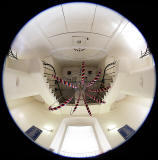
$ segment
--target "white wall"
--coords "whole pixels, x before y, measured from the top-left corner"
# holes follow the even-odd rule
[[[140,96],[148,98],[152,98],[154,96],[156,84],[156,79],[155,70],[152,66],[151,68],[145,68],[142,70],[138,70],[135,72],[130,73],[132,74],[127,74],[121,73],[120,76],[120,89],[121,93],[124,93],[130,95]]]
[[[96,117],[98,120],[112,148],[116,147],[125,141],[121,135],[119,134],[117,130],[127,124],[135,130],[137,130],[143,122],[147,116],[150,110],[150,108],[152,104],[152,99],[148,98],[144,98],[138,97],[129,96],[119,102],[115,102],[112,106],[113,110],[111,110],[111,111],[101,115],[96,115]],[[116,127],[114,130],[108,131],[108,128],[114,127],[112,126]]]
[[[24,60],[18,59],[19,60],[12,59],[7,57],[5,63],[7,68],[11,68],[17,70],[25,72],[29,72],[30,64],[30,60],[26,60],[28,59]]]
[[[24,60],[12,61],[8,61],[9,57],[7,60],[6,66],[4,66],[3,81],[4,91],[6,99],[8,100],[26,97],[30,96],[34,96],[39,95],[43,98],[46,103],[50,105],[53,104],[56,99],[54,96],[55,95],[51,93],[49,86],[46,82],[45,78],[43,74],[43,70],[42,61],[41,63],[40,59],[36,59],[26,60],[26,63]]]
[[[43,131],[36,141],[35,141],[43,147],[48,148],[53,138],[62,119],[62,116],[57,116],[48,110],[48,106],[41,103],[35,100],[31,97],[27,97],[27,98],[12,100],[13,101],[8,101],[8,107],[9,105],[10,112],[13,118],[22,131],[24,132],[28,129],[33,125],[34,125]],[[49,129],[53,129],[53,132],[50,132],[44,129],[44,128]]]
[[[4,92],[7,99],[13,99],[25,97],[31,96],[35,95],[39,93],[39,91],[37,87],[37,83],[33,83],[32,76],[31,78],[30,74],[25,72],[16,70],[9,68],[5,68],[3,80],[4,88]]]
[[[40,58],[38,57],[43,58],[52,54],[49,52],[51,51],[53,47],[52,46],[45,35],[41,30],[38,23],[37,24],[34,18],[28,22],[19,32],[16,36],[12,44],[11,48],[14,50],[18,53],[18,58],[21,59],[25,59]]]
[[[114,102],[127,95],[136,96],[147,98],[153,98],[155,93],[156,85],[156,79],[155,70],[154,66],[150,67],[151,66],[146,66],[146,68],[140,68],[139,70],[139,67],[132,72],[131,70],[128,70],[125,65],[123,70],[122,61],[120,64],[119,62],[120,69],[119,67],[119,72],[117,76],[115,76],[116,80],[113,81],[115,82],[111,84],[112,86],[106,94],[106,95],[104,98],[104,99],[106,103],[99,106],[99,113],[104,113],[110,111],[111,106]],[[121,67],[120,65],[121,63]]]
[[[52,65],[53,66],[55,70],[57,75],[60,76],[61,76],[61,73],[62,69],[57,60],[52,56],[49,56],[43,59],[42,60],[47,63]],[[46,67],[51,69],[51,67],[44,66]],[[48,70],[47,69],[47,71],[48,71]],[[52,73],[52,72],[51,71],[51,73]]]
[[[123,100],[119,102],[114,103],[112,107],[113,109],[109,112],[104,114],[100,114],[95,116],[99,122],[112,148],[116,147],[116,146],[120,145],[120,143],[124,142],[124,140],[116,130],[120,128],[126,124],[127,124],[133,128],[133,129],[137,130],[138,128],[143,122],[149,112],[152,103],[152,99],[151,99],[129,96]],[[48,149],[52,141],[63,118],[68,117],[65,115],[58,115],[58,116],[48,110],[48,106],[41,103],[35,100],[31,97],[27,97],[27,98],[18,99],[10,101],[7,102],[12,116],[15,120],[19,127],[24,131],[25,131],[33,125],[34,125],[43,130],[42,134],[40,136],[36,141],[39,144]],[[112,125],[115,125],[117,128],[111,131],[106,130]],[[51,129],[53,129],[53,132],[51,132],[44,130],[44,128]],[[84,121],[83,125],[84,124],[89,122],[88,121]],[[78,123],[80,123],[79,120]]]
[[[109,46],[108,47],[108,55],[114,56],[118,58],[120,57],[124,57],[128,58],[128,61],[132,61],[135,57],[135,59],[140,57],[141,53],[141,50],[143,53],[146,49],[147,45],[146,41],[142,35],[139,31],[133,24],[128,21],[121,30],[118,31],[117,35],[114,36],[110,42]]]

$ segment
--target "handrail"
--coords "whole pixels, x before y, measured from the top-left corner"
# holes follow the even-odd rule
[[[52,69],[46,67],[42,67],[48,70],[53,71]]]
[[[43,61],[42,61],[44,65],[50,66],[53,70],[56,76],[56,72],[53,66],[50,64]]]
[[[104,74],[103,74],[102,80],[101,80],[100,88],[102,88],[102,85],[104,84],[104,80],[105,80],[104,78],[106,73],[105,72],[108,70],[111,69],[117,66],[112,66],[112,65],[115,65],[117,61],[116,60],[106,65],[106,67],[104,68]],[[99,91],[97,95],[97,99],[100,95],[99,95]],[[111,74],[116,72],[113,72],[109,74]],[[111,68],[108,68],[109,67],[112,66]],[[109,78],[108,80],[110,80]],[[108,69],[107,68],[108,68]]]
[[[45,62],[45,61],[41,61],[44,63],[42,64],[50,67],[54,70],[51,71],[54,71],[55,76],[56,74],[55,68],[50,64]],[[65,101],[65,98],[63,96],[63,95],[60,88],[58,81],[57,82],[58,88],[60,92],[61,97],[63,97],[64,99]]]
[[[11,48],[10,47],[8,54],[8,56],[14,58],[12,59],[18,60],[17,53],[16,51],[15,54],[13,52]]]
[[[104,84],[103,80],[104,82],[105,72],[107,69],[109,67],[116,64],[117,61],[114,61],[114,62],[107,64],[105,68],[104,67],[104,72],[102,80],[102,81]]]

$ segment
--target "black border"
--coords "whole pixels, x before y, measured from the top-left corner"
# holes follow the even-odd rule
[[[0,40],[1,38],[0,52],[1,70],[2,72],[5,54],[7,53],[11,43],[15,36],[22,27],[33,17],[42,11],[54,5],[60,4],[66,2],[73,2],[71,1],[55,0],[33,1],[24,0],[20,1],[9,1],[5,0],[4,3],[0,2],[0,12],[1,22],[0,27],[1,35]],[[14,159],[35,158],[48,159],[70,159],[51,154],[47,151],[40,148],[39,146],[35,145],[18,130],[17,127],[8,113],[9,113],[5,104],[5,99],[4,101],[2,86],[1,87],[1,107],[0,105],[1,130],[0,134],[1,138],[1,156],[3,155],[5,159],[9,158],[10,156]],[[92,0],[86,2],[93,2],[99,4],[104,5],[115,10],[120,13],[131,21],[142,33],[146,39],[149,45],[150,49],[153,54],[155,62],[157,66],[157,61],[156,56],[158,52],[157,45],[157,6],[155,1],[134,1],[106,0],[102,1],[100,0],[96,1]],[[133,137],[124,144],[112,151],[106,154],[100,155],[97,159],[109,159],[107,160],[123,158],[124,159],[141,159],[148,158],[152,159],[152,156],[156,155],[156,147],[153,147],[157,140],[156,133],[156,116],[157,96],[156,92],[154,103],[149,115],[146,120],[144,124],[137,132]],[[89,159],[95,159],[97,158],[86,158]]]

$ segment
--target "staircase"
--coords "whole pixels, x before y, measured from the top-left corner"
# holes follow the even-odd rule
[[[105,87],[110,86],[110,87],[107,91],[103,93],[104,95],[103,99],[106,103],[105,104],[101,104],[100,107],[99,113],[101,113],[108,112],[110,109],[111,104],[115,101],[115,99],[118,94],[117,91],[118,93],[119,81],[119,62],[113,57],[111,57],[109,61],[107,62],[109,63],[105,63],[104,73],[102,79],[104,86]]]
[[[62,94],[59,83],[57,82],[59,81],[54,80],[54,77],[53,79],[52,75],[56,75],[56,73],[55,66],[54,68],[52,61],[51,63],[51,58],[47,59],[46,59],[42,61],[42,71],[43,79],[45,83],[45,85],[50,94],[54,97],[54,99],[53,103],[49,104],[52,105],[58,105],[64,101],[65,101],[65,100]]]
[[[52,78],[52,75],[56,75],[56,72],[54,66],[49,63],[51,62],[42,61],[43,63],[43,75],[46,83],[49,88],[50,92],[55,96],[57,100],[59,100],[60,104],[62,101],[63,103],[64,97],[62,93],[62,90],[67,89],[69,89],[68,88],[62,85],[60,85],[60,83]],[[101,77],[100,78],[90,89],[96,89],[104,87],[108,87],[110,85],[112,88],[113,83],[116,78],[117,71],[118,67],[118,63],[117,62],[113,60],[113,61],[105,65],[104,71]],[[97,96],[103,98],[108,94],[108,90],[107,92],[103,92],[97,95]],[[89,79],[85,79],[85,83],[91,82],[90,81]],[[96,103],[93,100],[90,102]],[[64,78],[64,80],[68,80],[66,79]],[[73,83],[72,81],[71,83]],[[79,74],[78,75],[79,77]]]
[[[111,108],[109,108],[110,105],[113,101],[112,97],[113,97],[117,84],[114,84],[117,82],[118,70],[118,61],[117,61],[113,58],[110,59],[112,60],[105,62],[105,66],[101,76],[100,79],[89,89],[94,89],[105,88],[109,86],[112,86],[106,92],[94,93],[91,92],[91,95],[96,97],[96,98],[104,100],[107,103],[105,104],[100,104],[101,108],[102,108],[107,111]],[[54,98],[53,103],[49,104],[52,105],[57,106],[64,102],[70,95],[65,94],[64,90],[65,91],[66,91],[70,88],[68,88],[61,84],[52,77],[52,75],[57,75],[55,68],[51,62],[50,60],[44,60],[43,62],[42,60],[43,74],[43,78],[47,89]],[[88,97],[86,97],[86,100],[89,105],[98,105],[97,102],[92,99],[91,99]],[[69,104],[66,105],[75,105],[75,94],[76,94],[74,89],[70,89],[72,90],[72,95],[74,95],[74,100]],[[88,79],[86,80],[85,78],[85,84],[87,80],[88,82],[89,80]],[[78,74],[79,78],[80,78],[79,74],[81,73]],[[65,77],[64,80],[66,80]]]

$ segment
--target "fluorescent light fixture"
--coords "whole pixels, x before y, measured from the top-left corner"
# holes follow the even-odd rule
[[[23,113],[19,113],[19,117],[22,118],[24,118],[24,114]]]

